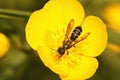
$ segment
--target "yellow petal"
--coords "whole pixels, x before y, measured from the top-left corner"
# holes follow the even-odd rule
[[[69,20],[73,18],[75,20],[76,24],[79,24],[80,25],[84,17],[84,12],[83,8],[80,3],[76,0],[52,0],[50,1],[45,5],[43,9],[46,9],[52,11],[56,17],[57,17],[59,21],[64,23],[69,21]]]
[[[103,12],[103,16],[107,23],[108,23],[108,27],[109,27],[115,31],[119,33],[120,33],[120,3],[112,3],[114,4],[110,4],[105,7]]]
[[[96,71],[96,70],[98,67],[98,63],[96,59],[94,58],[89,58],[82,56],[80,58],[80,62],[79,60],[80,63],[69,70],[70,73],[67,75],[63,75],[61,74],[60,76],[62,80],[82,80],[90,78]]]
[[[90,78],[96,71],[96,70],[98,67],[98,63],[96,59],[94,58],[89,58],[82,56],[80,56],[78,61],[76,61],[76,65],[72,66],[70,67],[72,68],[68,68],[70,69],[66,72],[69,72],[68,75],[66,75],[60,74],[61,79],[64,80],[82,80]]]
[[[86,20],[84,20],[82,25],[83,31],[81,35],[82,37],[82,34],[87,34],[85,33],[90,32],[90,35],[84,40],[82,40],[84,41],[78,44],[79,45],[83,45],[82,48],[84,49],[82,53],[83,53],[83,55],[94,57],[100,55],[102,53],[106,46],[107,42],[107,36],[106,27],[104,23],[97,17],[93,16],[89,16],[84,19]]]
[[[95,73],[97,68],[98,68],[98,63],[96,59],[94,58],[89,58],[87,57],[74,54],[72,54],[68,56],[61,57],[61,59],[58,59],[55,55],[54,57],[52,52],[51,54],[48,52],[51,52],[51,50],[47,48],[43,47],[39,47],[38,52],[41,59],[45,65],[51,69],[51,70],[60,75],[60,77],[64,80],[81,80],[89,78]]]
[[[0,33],[0,58],[7,52],[10,46],[8,38],[4,35],[5,34]]]

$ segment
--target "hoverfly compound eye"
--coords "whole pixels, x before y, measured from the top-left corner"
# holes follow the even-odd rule
[[[63,55],[65,53],[65,49],[62,47],[61,47],[57,49],[58,53],[61,55]]]

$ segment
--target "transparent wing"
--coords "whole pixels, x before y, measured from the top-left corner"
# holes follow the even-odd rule
[[[71,46],[69,47],[76,46],[74,45],[81,41],[87,38],[90,34],[90,32],[89,32],[84,35],[80,37],[78,37],[78,39],[72,42]]]
[[[67,27],[67,28],[65,36],[64,42],[67,41],[69,35],[72,30],[72,29],[74,25],[74,19],[71,19]]]

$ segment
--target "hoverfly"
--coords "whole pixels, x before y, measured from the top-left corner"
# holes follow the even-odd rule
[[[81,26],[76,26],[72,33],[71,33],[70,38],[68,38],[69,33],[69,35],[74,25],[74,20],[72,19],[70,20],[69,24],[68,23],[67,29],[65,36],[62,46],[58,48],[57,51],[59,53],[60,57],[63,56],[66,50],[70,49],[72,46],[75,46],[75,44],[76,44],[81,41],[84,40],[90,34],[90,32],[87,33],[81,37],[79,37],[82,32],[82,27]],[[79,37],[79,38],[78,37]]]

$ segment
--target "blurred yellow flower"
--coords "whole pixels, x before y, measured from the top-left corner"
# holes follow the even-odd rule
[[[109,27],[115,31],[119,33],[120,33],[120,3],[112,3],[108,5],[104,8],[103,12],[103,16],[107,23],[108,23],[108,27]]]
[[[110,41],[107,45],[108,48],[113,51],[117,53],[120,53],[120,45],[114,43],[110,43]]]
[[[84,80],[89,78],[95,73],[97,68],[98,68],[98,62],[96,58],[93,58],[101,54],[104,49],[105,49],[107,41],[107,36],[106,27],[104,23],[97,17],[93,16],[89,16],[85,18],[84,17],[85,14],[82,5],[76,0],[49,0],[51,1],[47,2],[43,8],[43,9],[36,11],[32,14],[26,26],[26,38],[29,44],[32,48],[38,52],[39,56],[45,65],[51,69],[53,71],[58,74],[62,80]],[[67,29],[67,27],[71,19],[75,20],[74,21],[74,25],[72,30],[75,29],[76,26],[81,26],[82,28],[82,32],[79,38],[83,37],[85,34],[89,32],[90,34],[83,40],[76,44],[75,43],[75,47],[72,47],[66,51],[64,55],[60,57],[59,55],[60,55],[57,51],[57,49],[63,45],[63,43]],[[71,35],[68,35],[68,39],[70,36]],[[69,32],[72,33],[72,32],[73,31]]]
[[[5,34],[0,33],[0,58],[7,52],[10,46],[8,38],[4,35]]]

